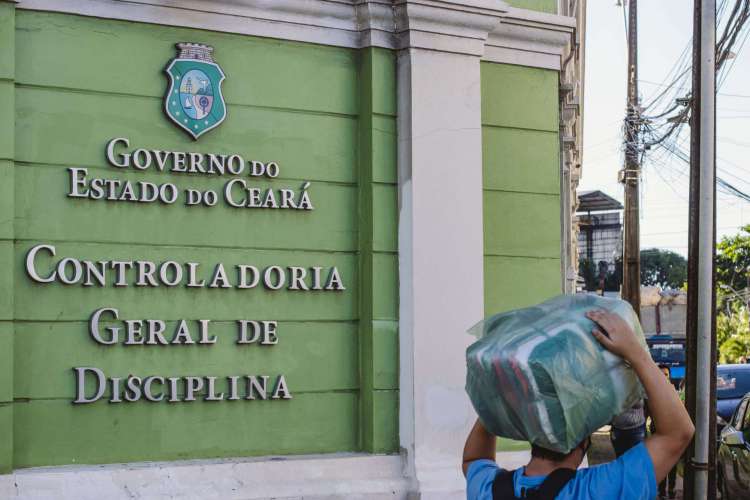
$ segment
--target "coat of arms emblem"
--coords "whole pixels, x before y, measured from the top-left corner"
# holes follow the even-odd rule
[[[178,55],[165,69],[170,78],[170,84],[165,99],[165,112],[174,122],[185,130],[196,140],[204,133],[218,126],[226,118],[226,107],[221,91],[221,85],[225,77],[223,70],[212,60],[213,47],[194,43],[177,43]]]

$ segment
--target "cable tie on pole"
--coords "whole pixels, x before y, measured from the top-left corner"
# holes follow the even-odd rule
[[[697,462],[694,458],[690,458],[689,462],[692,468],[696,470],[705,470],[707,471],[711,469],[708,462]]]

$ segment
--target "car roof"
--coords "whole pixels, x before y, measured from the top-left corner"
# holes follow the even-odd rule
[[[739,370],[741,371],[750,370],[750,364],[727,364],[723,365],[717,365],[717,371],[721,372],[722,371],[735,371]]]

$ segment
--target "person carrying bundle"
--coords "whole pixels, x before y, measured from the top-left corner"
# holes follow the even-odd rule
[[[584,313],[595,324],[590,334],[607,351],[625,360],[629,366],[622,369],[632,369],[645,390],[656,431],[643,442],[636,445],[614,461],[592,467],[579,469],[591,441],[590,433],[568,452],[555,451],[532,443],[531,459],[525,467],[512,471],[503,470],[496,463],[496,434],[518,436],[518,429],[496,429],[494,434],[487,430],[479,418],[468,436],[463,453],[463,469],[467,484],[467,500],[499,500],[519,498],[572,500],[595,499],[651,499],[656,497],[658,483],[664,479],[683,453],[694,433],[694,427],[676,392],[654,362],[631,326],[619,314],[599,309]],[[485,409],[473,396],[474,405],[482,415]],[[472,397],[471,384],[467,383],[467,390]],[[523,356],[515,352],[516,360]],[[596,386],[591,386],[590,391],[596,391]],[[538,400],[534,407],[539,409]]]

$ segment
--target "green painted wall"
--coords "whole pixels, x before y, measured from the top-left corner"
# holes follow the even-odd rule
[[[14,90],[15,70],[15,17],[14,4],[4,2],[0,2],[0,70],[0,473],[8,471],[12,465],[14,442],[13,428],[14,326],[13,320],[14,298],[12,293],[14,282],[12,265],[13,257],[14,222],[12,216],[14,208],[14,147],[15,143],[14,128],[15,117],[13,112],[15,94]]]
[[[395,54],[381,49],[352,50],[202,31],[55,14],[14,10],[13,4],[0,2],[0,108],[16,113],[0,113],[0,288],[15,292],[0,295],[0,471],[46,465],[348,451],[392,452],[398,449],[398,327]],[[230,209],[221,203],[212,208],[111,203],[66,198],[67,167],[87,167],[91,176],[172,183],[182,186],[220,190],[227,179],[116,169],[106,163],[103,146],[113,137],[128,137],[132,147],[178,151],[238,153],[249,159],[279,162],[281,177],[260,183],[281,188],[310,181],[315,211]],[[38,243],[56,244],[58,255],[89,259],[121,259],[259,265],[336,265],[348,289],[335,294],[176,288],[89,288],[34,284],[24,272],[23,261],[27,249]],[[73,366],[97,366],[111,376],[285,374],[294,397],[291,401],[150,403],[72,405],[74,390]],[[222,88],[229,110],[224,124],[194,142],[163,115],[162,102],[167,82],[163,69],[175,55],[174,42],[193,41],[215,46],[215,58],[228,76]],[[87,318],[96,308],[118,306],[124,318],[211,319],[220,342],[214,346],[99,346],[87,334]],[[279,320],[279,345],[269,348],[234,346],[234,319]]]
[[[558,75],[555,71],[492,63],[481,63],[483,150],[485,284],[485,311],[487,315],[537,303],[561,292],[560,261],[560,231]]]
[[[558,0],[505,0],[509,5],[514,7],[532,10],[549,13],[556,14],[558,13]]]
[[[561,293],[560,230],[559,138],[558,72],[503,64],[483,62],[481,67],[483,170],[485,316],[516,308],[529,306]],[[516,451],[529,449],[528,443],[499,438],[497,446],[498,451]]]
[[[398,210],[396,164],[396,128],[395,59],[392,53],[378,49],[367,49],[361,54],[359,88],[360,101],[359,144],[360,175],[359,184],[359,271],[362,284],[360,298],[360,373],[361,377],[360,432],[363,449],[375,452],[398,451],[398,365],[398,277],[397,238]]]

